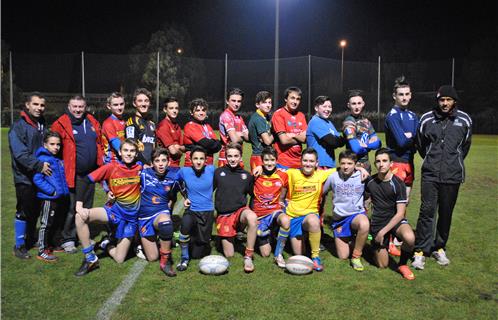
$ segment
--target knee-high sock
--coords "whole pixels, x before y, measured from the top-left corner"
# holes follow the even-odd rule
[[[320,248],[320,246],[321,232],[309,232],[309,239],[311,250],[311,257],[314,258],[319,256]]]
[[[277,242],[274,253],[274,256],[277,257],[282,254],[283,251],[285,247],[285,245],[289,235],[289,230],[291,229],[285,229],[282,227],[280,227],[277,239]]]
[[[18,249],[21,245],[25,245],[25,241],[26,225],[27,224],[25,220],[15,219],[15,224],[14,228],[15,232],[15,244]]]

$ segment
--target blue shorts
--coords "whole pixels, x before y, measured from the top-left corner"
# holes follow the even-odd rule
[[[148,237],[155,236],[156,234],[154,226],[154,222],[157,216],[161,214],[166,214],[170,216],[171,216],[171,214],[169,210],[162,210],[164,211],[160,211],[155,214],[151,216],[145,217],[139,217],[138,220],[138,226],[141,238],[142,237]]]
[[[120,239],[134,237],[137,230],[137,221],[131,218],[129,212],[125,211],[119,205],[115,205],[107,206],[107,204],[104,208],[106,211],[109,224],[113,230],[113,234],[116,239]]]
[[[272,225],[277,222],[278,216],[284,212],[280,210],[278,210],[266,215],[258,218],[258,223],[257,236],[260,237],[266,237],[270,235],[272,229]]]
[[[332,222],[330,227],[331,227],[334,233],[334,237],[339,238],[350,237],[353,235],[353,231],[351,229],[351,224],[355,217],[361,214],[366,215],[365,211],[360,213],[357,213],[343,218],[343,219],[336,221]]]
[[[277,163],[276,166],[277,168],[282,170],[283,171],[287,171],[290,167],[282,165]]]
[[[289,235],[289,238],[294,238],[300,236],[303,234],[302,225],[306,217],[310,215],[316,215],[317,218],[320,219],[318,214],[316,213],[310,213],[303,216],[292,218],[291,219],[291,223]]]

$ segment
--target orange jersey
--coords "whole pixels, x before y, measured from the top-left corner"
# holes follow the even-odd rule
[[[272,126],[276,139],[275,148],[278,154],[278,164],[291,168],[299,168],[301,165],[301,158],[302,146],[301,144],[291,145],[284,145],[280,143],[278,135],[282,133],[293,133],[298,134],[307,130],[307,124],[305,116],[302,112],[297,112],[296,114],[292,114],[287,111],[285,107],[282,107],[274,113],[271,120]]]
[[[288,177],[284,171],[277,169],[271,176],[261,175],[256,178],[254,183],[253,196],[251,200],[251,207],[258,217],[263,216],[282,209],[279,201],[283,188],[287,189]]]

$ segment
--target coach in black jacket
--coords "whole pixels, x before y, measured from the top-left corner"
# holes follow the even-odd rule
[[[417,134],[417,149],[424,160],[422,165],[421,196],[421,206],[416,231],[415,255],[412,266],[418,269],[424,269],[425,257],[432,253],[438,264],[445,266],[450,262],[445,253],[445,247],[448,240],[453,210],[457,199],[459,188],[465,177],[464,160],[469,151],[471,143],[471,133],[472,121],[468,114],[457,109],[457,103],[459,98],[455,89],[451,86],[445,85],[438,90],[436,97],[438,105],[434,110],[426,113],[421,117]],[[434,224],[436,209],[438,209],[438,218],[436,231],[434,236]]]

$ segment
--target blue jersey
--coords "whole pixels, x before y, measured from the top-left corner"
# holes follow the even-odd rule
[[[415,138],[419,121],[415,113],[411,111],[402,109],[395,105],[387,115],[385,121],[385,134],[387,147],[391,150],[392,160],[398,162],[413,162],[413,158],[416,151],[415,144]],[[410,138],[405,135],[407,134],[412,134]]]
[[[330,148],[325,148],[325,146],[318,141],[329,134],[339,137],[340,133],[336,129],[331,120],[327,119],[320,118],[318,115],[314,115],[308,124],[308,127],[306,133],[306,142],[308,147],[312,147],[317,151],[318,155],[318,162],[320,167],[336,168],[334,149]]]
[[[214,211],[213,197],[213,182],[215,169],[213,165],[207,165],[205,168],[203,173],[199,176],[196,175],[192,167],[182,167],[178,173],[178,181],[185,183],[185,186],[188,198],[191,202],[190,209],[192,211]]]
[[[158,178],[153,168],[147,168],[142,171],[141,176],[141,202],[138,217],[140,218],[149,217],[161,211],[170,211],[169,204],[169,200],[176,200],[176,195],[179,189],[179,185],[176,177],[176,173],[169,170],[164,178]]]

